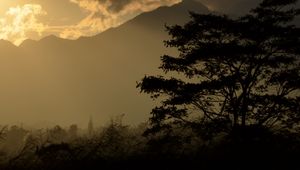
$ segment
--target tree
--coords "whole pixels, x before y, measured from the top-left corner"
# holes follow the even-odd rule
[[[177,57],[167,55],[161,56],[162,63],[160,68],[165,72],[166,76],[145,76],[137,86],[144,93],[151,94],[152,99],[161,99],[161,105],[152,110],[151,125],[150,131],[154,132],[164,129],[169,129],[176,125],[192,127],[202,135],[210,138],[220,133],[238,131],[247,135],[249,129],[258,128],[265,128],[278,131],[283,130],[294,131],[299,128],[300,114],[299,109],[300,97],[299,88],[300,84],[299,39],[299,28],[291,23],[300,12],[295,6],[297,0],[263,0],[258,7],[252,10],[246,15],[237,19],[232,19],[225,15],[203,14],[191,13],[191,21],[183,26],[176,25],[166,27],[172,38],[165,42],[166,47],[178,48],[179,53]],[[174,75],[167,78],[168,73]],[[173,72],[178,73],[177,77]]]
[[[72,124],[69,128],[68,132],[69,138],[69,140],[73,140],[77,138],[78,136],[78,126],[76,124]]]
[[[49,130],[48,133],[49,137],[49,141],[51,141],[51,143],[60,143],[66,141],[67,135],[67,133],[61,126],[57,125],[56,126]]]

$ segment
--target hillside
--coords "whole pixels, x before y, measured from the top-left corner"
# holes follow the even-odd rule
[[[27,40],[18,48],[12,45],[8,48],[0,43],[0,48],[9,50],[2,53],[2,60],[7,59],[12,61],[0,63],[1,70],[0,74],[1,78],[0,98],[1,104],[0,111],[3,115],[2,122],[11,122],[15,116],[26,123],[32,123],[30,117],[35,117],[36,120],[54,122],[61,124],[77,123],[81,125],[86,125],[89,115],[93,115],[95,121],[101,123],[105,122],[113,115],[126,113],[126,122],[135,124],[146,120],[154,103],[147,96],[141,95],[135,87],[137,82],[146,74],[159,74],[158,68],[161,54],[176,52],[165,48],[162,41],[169,37],[164,30],[164,24],[182,24],[188,21],[188,11],[207,13],[208,9],[200,3],[192,0],[188,0],[170,7],[161,7],[154,11],[142,14],[122,25],[117,28],[113,28],[93,37],[86,37],[75,40],[67,40],[52,36],[46,37],[39,41]]]

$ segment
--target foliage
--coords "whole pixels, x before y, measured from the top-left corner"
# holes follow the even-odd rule
[[[290,136],[273,136],[263,143],[261,141],[253,139],[247,143],[246,155],[241,159],[242,152],[245,152],[244,143],[239,143],[239,139],[233,142],[221,140],[215,143],[208,143],[202,140],[190,129],[183,130],[179,128],[171,133],[144,137],[142,132],[147,128],[146,124],[142,124],[136,127],[125,126],[120,121],[112,120],[112,122],[100,130],[95,131],[95,135],[91,138],[88,133],[79,135],[65,142],[57,143],[57,140],[49,140],[49,130],[35,130],[28,133],[18,152],[13,154],[9,153],[1,152],[0,163],[0,169],[11,170],[31,170],[74,169],[156,169],[159,163],[159,168],[172,169],[190,169],[201,168],[206,169],[220,166],[224,167],[228,163],[233,160],[250,161],[264,161],[263,164],[270,166],[270,160],[273,166],[274,160],[284,157],[294,158],[291,155],[300,153],[300,140]],[[227,167],[233,167],[229,163]],[[253,166],[258,165],[253,162]],[[220,162],[215,165],[216,161]],[[263,166],[260,162],[259,166]]]
[[[153,109],[151,120],[152,126],[148,132],[155,132],[172,128],[179,124],[184,127],[191,127],[207,140],[223,133],[232,133],[235,128],[247,133],[246,129],[260,127],[270,129],[278,132],[284,130],[295,131],[299,125],[300,117],[300,88],[300,80],[299,39],[300,29],[291,23],[300,11],[293,6],[298,0],[264,0],[259,6],[246,15],[237,19],[232,19],[225,15],[191,13],[191,21],[183,26],[178,25],[166,27],[172,38],[164,43],[168,47],[177,48],[180,54],[176,57],[167,55],[162,56],[161,68],[166,74],[176,72],[181,76],[168,78],[164,76],[145,76],[137,86],[144,93],[151,94],[152,99],[162,99],[161,105]]]

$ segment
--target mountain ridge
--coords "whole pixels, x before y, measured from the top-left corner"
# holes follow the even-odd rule
[[[184,21],[186,21],[189,19],[188,12],[195,12],[208,13],[209,9],[198,1],[194,0],[182,0],[184,1],[178,3],[171,6],[163,6],[156,9],[152,11],[142,13],[139,15],[129,20],[117,27],[113,27],[108,29],[109,30],[104,31],[93,36],[86,36],[78,37],[80,38],[74,40],[70,40],[70,41],[74,41],[84,39],[89,39],[95,37],[101,36],[102,34],[106,34],[106,32],[109,32],[123,27],[127,25],[132,23],[134,24],[138,24],[143,23],[140,25],[145,25],[151,28],[151,24],[154,25],[158,25],[157,23],[153,23],[153,20],[150,25],[143,22],[148,15],[152,16],[153,17],[153,14],[157,16],[161,16],[161,15],[165,16],[167,15],[167,19],[166,17],[162,17],[151,18],[151,20],[155,19],[155,20],[159,19],[161,29],[164,29],[165,24],[169,25],[178,24],[184,24],[183,20]],[[48,40],[46,39],[68,40],[70,39],[67,39],[61,38],[55,35],[49,35],[39,40],[34,40],[28,39],[29,41],[36,42],[42,42]],[[174,14],[174,10],[180,13],[179,18],[173,17],[172,14]],[[19,46],[24,46],[24,42],[26,45],[26,40]],[[187,14],[183,15],[181,15],[185,13]],[[185,10],[185,9],[189,9],[190,10]],[[166,13],[167,10],[167,14]]]
[[[12,55],[12,51],[6,53],[5,60],[7,60],[6,65],[0,73],[0,91],[3,95],[0,98],[6,105],[0,104],[0,112],[10,115],[16,115],[26,123],[31,121],[30,117],[43,121],[44,119],[66,124],[74,122],[83,124],[86,123],[90,114],[101,123],[107,122],[112,116],[125,113],[127,115],[125,118],[126,122],[133,124],[145,121],[148,116],[151,109],[154,105],[153,101],[148,96],[140,94],[136,87],[136,82],[142,79],[145,74],[163,74],[158,69],[160,62],[160,56],[167,53],[172,54],[176,54],[175,50],[168,49],[164,47],[163,40],[169,38],[167,33],[164,30],[164,24],[167,23],[173,24],[177,23],[181,24],[188,21],[188,17],[189,6],[198,9],[203,13],[207,13],[209,9],[197,2],[189,2],[185,2],[168,7],[161,7],[153,11],[142,14],[118,27],[110,29],[92,37],[83,37],[76,40],[68,40],[53,36],[46,37],[38,41],[30,40],[26,41],[17,48],[15,56],[22,56],[21,59],[15,57],[14,61],[9,61]],[[14,74],[11,76],[7,76],[10,71]],[[4,64],[0,62],[0,68]]]

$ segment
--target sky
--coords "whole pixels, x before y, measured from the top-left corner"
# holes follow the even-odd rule
[[[55,35],[62,38],[71,39],[76,39],[82,36],[92,36],[102,32],[109,28],[118,26],[141,13],[153,10],[161,6],[170,6],[180,2],[183,0],[0,0],[0,39],[8,40],[12,42],[16,45],[20,45],[24,40],[29,39],[37,40],[49,35]],[[240,15],[246,13],[252,8],[258,5],[261,0],[194,0],[200,2],[207,6],[210,10],[228,14]]]
[[[29,39],[37,40],[49,35],[55,35],[62,38],[71,39],[76,39],[82,36],[92,36],[102,32],[109,28],[118,26],[141,13],[153,10],[161,6],[170,6],[183,1],[181,0],[0,0],[0,39],[8,40],[12,42],[16,45],[20,45],[24,40]],[[213,11],[219,11],[225,13],[243,13],[252,7],[258,4],[259,0],[195,0],[201,2]]]
[[[117,26],[132,18],[140,13],[153,10],[161,6],[169,6],[179,2],[182,0],[0,0],[0,39],[8,40],[17,45],[21,44],[26,39],[38,39],[53,34],[62,38],[72,39],[76,39],[82,36],[91,36],[99,33],[109,28]]]

